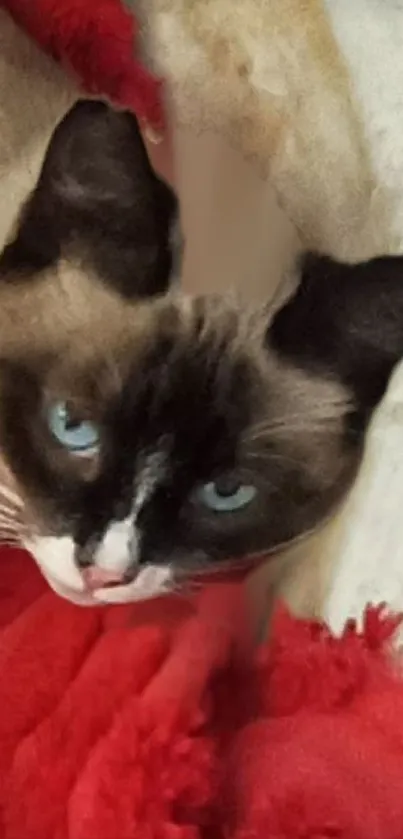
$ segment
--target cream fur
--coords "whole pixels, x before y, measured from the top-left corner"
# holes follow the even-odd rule
[[[280,201],[298,228],[306,245],[352,261],[367,258],[380,252],[394,252],[403,250],[403,237],[400,221],[403,200],[402,139],[400,113],[403,106],[403,5],[395,0],[326,0],[237,0],[149,0],[143,10],[149,48],[156,68],[168,79],[180,120],[202,128],[212,127],[227,133],[246,155],[252,156],[274,185]]]

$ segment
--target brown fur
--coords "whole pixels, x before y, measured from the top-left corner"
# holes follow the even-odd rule
[[[0,379],[4,412],[11,404],[24,409],[28,416],[21,418],[21,424],[29,426],[33,450],[39,450],[54,474],[67,484],[74,476],[93,481],[97,474],[97,459],[88,462],[73,458],[54,442],[43,420],[43,413],[35,407],[37,398],[44,400],[44,408],[60,400],[68,402],[80,417],[102,418],[106,406],[119,396],[128,376],[138,370],[138,380],[148,376],[148,355],[163,342],[172,340],[174,348],[168,367],[174,382],[176,366],[200,353],[212,359],[222,355],[222,364],[229,369],[244,364],[249,380],[255,382],[256,395],[250,407],[251,419],[239,439],[239,456],[253,477],[255,469],[270,469],[266,447],[270,444],[270,458],[278,458],[280,474],[282,461],[292,463],[315,489],[318,510],[324,498],[326,510],[342,495],[356,468],[359,450],[346,446],[344,440],[345,418],[351,407],[348,391],[335,380],[307,374],[267,351],[264,344],[267,321],[262,316],[211,300],[188,300],[176,295],[151,304],[127,304],[104,292],[102,285],[78,272],[62,270],[56,283],[53,273],[50,281],[45,278],[33,284],[31,293],[17,303],[14,290],[8,292],[8,301],[0,294],[0,309],[8,320],[13,310],[16,317],[0,348]],[[36,531],[57,532],[58,525],[53,500],[42,491],[40,472],[33,471],[28,483],[19,481],[19,489],[30,518],[37,509]],[[298,537],[312,526],[311,512],[305,523],[302,518],[298,526]],[[25,448],[23,473],[29,472],[30,448]],[[3,428],[3,446],[7,457],[10,445]],[[164,388],[164,369],[162,365],[158,376]],[[23,326],[24,319],[28,320],[29,340]],[[158,380],[154,386],[158,395]]]
[[[106,346],[113,346],[118,339],[123,346],[138,318],[146,321],[146,311],[136,307],[128,310],[128,304],[114,291],[101,283],[99,279],[77,265],[63,262],[56,267],[45,271],[39,280],[34,283],[22,284],[3,284],[0,293],[0,355],[17,360],[28,348],[32,356],[46,354],[48,350],[56,353],[72,355],[78,358],[95,355]]]

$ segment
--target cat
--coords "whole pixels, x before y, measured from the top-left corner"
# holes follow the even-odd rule
[[[298,228],[303,248],[313,250],[341,261],[360,262],[381,255],[403,252],[403,0],[237,0],[130,0],[126,1],[142,24],[144,56],[154,71],[165,79],[177,122],[196,133],[207,130],[223,134],[262,172],[261,186],[254,189],[265,190],[264,180],[268,177],[286,214]]]
[[[76,86],[26,38],[4,11],[0,10],[0,53],[1,95],[0,171],[2,182],[0,198],[0,240],[4,240],[15,217],[29,190],[34,186],[48,140],[53,128],[79,96]],[[105,350],[110,339],[111,344],[125,333],[127,302],[122,309],[120,297],[114,293],[112,276],[90,284],[89,270],[70,265],[67,272],[65,259],[58,267],[58,277],[62,266],[63,284],[54,285],[54,296],[49,294],[49,284],[43,283],[40,296],[36,285],[27,293],[28,285],[12,284],[2,287],[3,321],[1,335],[4,340],[8,363],[20,354],[29,356],[28,346],[32,346],[32,357],[45,356],[50,348],[61,359],[66,345],[69,352],[73,350],[83,366]],[[36,498],[36,490],[18,482],[16,475],[2,463],[2,508],[0,519],[3,538],[13,541],[22,539],[29,546],[38,528],[37,517],[30,515],[29,497]],[[328,544],[321,550],[315,567],[310,566],[308,575],[305,563],[299,559],[293,564],[292,585],[285,578],[286,594],[297,587],[299,599],[311,589],[317,604],[322,570],[327,564]],[[78,593],[71,584],[71,565],[63,566],[66,555],[59,550],[48,559],[51,578],[62,579],[67,596],[91,603],[99,602],[90,594],[84,596],[80,580]],[[108,588],[101,596],[125,599],[142,596],[137,586],[135,593],[130,587]],[[340,586],[345,604],[346,591],[351,589],[351,572],[341,571]],[[382,580],[389,581],[389,596],[392,577],[386,569],[383,557],[381,567]],[[358,550],[359,555],[364,557],[365,567],[372,564],[369,552]],[[13,424],[27,415],[23,401]],[[134,330],[137,316],[133,310],[130,314],[130,333]],[[347,562],[353,565],[356,558],[343,548]],[[364,572],[362,567],[359,582],[361,603],[362,597]],[[313,542],[308,539],[301,542],[301,548],[309,545],[309,553]],[[313,596],[304,607],[305,612],[312,607]],[[278,560],[269,562],[271,568],[279,567]],[[42,543],[39,562],[45,549]],[[375,544],[371,540],[371,556]]]
[[[235,300],[206,297],[188,298],[171,285],[171,227],[176,204],[151,172],[143,149],[136,145],[137,129],[134,117],[92,100],[76,103],[55,129],[37,182],[0,256],[0,448],[5,459],[0,520],[5,537],[29,549],[51,586],[61,595],[82,605],[128,601],[160,595],[204,578],[207,573],[249,565],[316,530],[344,498],[360,464],[367,425],[403,352],[403,262],[398,258],[385,258],[350,267],[319,256],[309,255],[301,265],[301,281],[293,298],[275,314],[271,306],[247,310]]]

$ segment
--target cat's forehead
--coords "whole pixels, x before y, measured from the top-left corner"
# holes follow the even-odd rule
[[[175,390],[195,390],[214,386],[220,383],[223,389],[236,379],[256,378],[266,355],[263,344],[263,329],[256,314],[244,312],[234,304],[209,298],[189,298],[178,292],[154,302],[122,306],[119,300],[115,309],[108,305],[103,316],[99,317],[99,310],[82,321],[73,341],[64,344],[62,353],[56,343],[52,364],[46,368],[47,383],[52,389],[63,388],[98,390],[100,398],[121,393],[129,381],[131,388],[143,393],[145,387],[163,392],[167,386]]]
[[[270,431],[271,438],[282,438],[291,423],[294,436],[304,435],[307,426],[334,423],[337,428],[351,407],[350,397],[345,388],[331,376],[323,377],[296,367],[281,357],[267,345],[268,314],[262,311],[245,311],[236,302],[208,297],[191,299],[177,293],[150,305],[152,313],[141,336],[122,357],[121,377],[118,389],[106,403],[132,433],[135,421],[138,435],[153,440],[188,440],[189,449],[198,445],[198,440],[223,440],[240,442],[254,436],[256,428],[260,424]]]
[[[165,428],[177,429],[190,422],[226,413],[232,405],[245,423],[257,394],[262,377],[261,363],[264,354],[262,341],[256,338],[257,332],[253,316],[248,317],[235,306],[204,298],[191,300],[181,295],[176,295],[147,307],[147,330],[137,315],[138,329],[134,329],[129,340],[122,346],[116,346],[114,352],[105,355],[99,367],[109,371],[109,384],[114,366],[116,375],[110,399],[113,404],[125,405],[131,415],[143,411],[151,426],[155,418],[165,421]]]
[[[262,398],[261,374],[248,341],[241,338],[246,323],[236,307],[221,305],[221,311],[209,300],[188,300],[178,293],[169,298],[133,308],[132,326],[116,323],[116,328],[106,334],[104,343],[89,341],[89,347],[75,345],[64,353],[56,355],[49,366],[45,360],[43,370],[36,376],[38,385],[36,403],[43,417],[43,408],[60,400],[68,402],[74,416],[100,423],[114,449],[137,459],[140,453],[156,453],[164,459],[194,459],[198,449],[203,450],[203,458],[234,453],[240,437],[257,415]],[[27,390],[25,380],[21,380],[21,402],[27,403]],[[38,415],[35,406],[32,417]]]

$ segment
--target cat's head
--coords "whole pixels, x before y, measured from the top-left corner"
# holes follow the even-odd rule
[[[158,595],[203,573],[271,551],[310,531],[331,511],[352,478],[361,450],[351,423],[352,404],[348,390],[336,381],[303,372],[267,347],[265,319],[211,299],[189,300],[174,296],[113,312],[110,307],[87,343],[85,323],[77,328],[74,339],[56,347],[26,346],[0,365],[0,446],[5,455],[16,496],[13,525],[52,586],[64,596],[84,604],[127,601]],[[0,520],[10,521],[7,483]]]
[[[268,552],[310,531],[329,513],[348,485],[359,459],[361,435],[356,434],[352,396],[347,386],[323,373],[306,372],[267,342],[268,314],[251,315],[227,303],[207,299],[189,300],[174,293],[158,299],[169,283],[171,224],[176,206],[171,194],[151,172],[134,118],[95,102],[81,102],[67,116],[53,135],[38,183],[0,260],[0,450],[6,459],[0,477],[0,530],[7,541],[21,541],[32,553],[51,585],[64,596],[84,604],[140,599],[158,594],[203,573]]]

